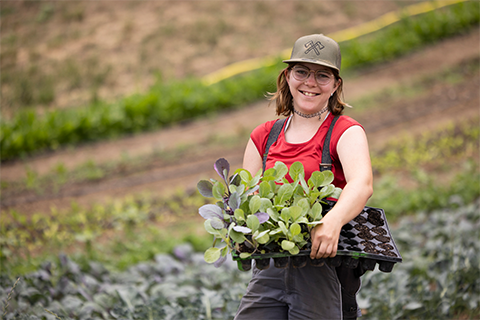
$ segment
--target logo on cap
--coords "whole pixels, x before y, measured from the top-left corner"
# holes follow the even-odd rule
[[[310,51],[314,50],[317,55],[319,55],[321,50],[324,48],[324,44],[323,46],[320,41],[314,42],[311,40],[304,45],[307,49],[305,52],[305,54],[308,54]]]

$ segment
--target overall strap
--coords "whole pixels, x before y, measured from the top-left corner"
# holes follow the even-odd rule
[[[263,171],[261,172],[264,172],[266,167],[266,162],[269,150],[271,146],[277,139],[280,133],[287,118],[283,118],[285,119],[278,119],[274,124],[270,132],[268,137],[266,146],[265,151],[263,155]]]
[[[336,122],[338,120],[339,116],[335,116],[330,126],[325,139],[322,151],[322,158],[321,162],[319,166],[320,171],[331,170],[332,164],[332,162],[330,152],[330,145],[331,135]]]

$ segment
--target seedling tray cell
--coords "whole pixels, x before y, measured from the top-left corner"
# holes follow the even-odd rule
[[[333,258],[315,260],[309,259],[310,250],[301,250],[297,255],[293,256],[287,252],[273,252],[262,254],[254,254],[246,259],[241,259],[237,253],[233,253],[233,259],[238,261],[239,270],[250,270],[251,266],[251,259],[255,259],[257,268],[264,269],[269,267],[270,258],[273,258],[275,267],[285,267],[286,263],[279,258],[291,257],[293,266],[299,268],[304,267],[308,261],[311,265],[321,265],[325,262],[335,267],[339,266],[343,264],[350,268],[356,268],[360,265],[365,270],[374,270],[376,264],[379,264],[379,270],[383,272],[391,272],[395,263],[402,262],[402,258],[399,252],[389,229],[384,210],[379,208],[365,207],[359,215],[348,223],[344,225],[340,234],[337,252],[337,256]],[[324,206],[325,208],[323,214],[325,214],[334,206],[335,202],[327,200],[328,206]]]

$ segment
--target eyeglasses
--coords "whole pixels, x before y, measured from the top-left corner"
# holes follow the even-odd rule
[[[316,79],[317,84],[322,85],[327,85],[333,80],[334,76],[333,74],[327,71],[323,70],[311,70],[308,68],[302,65],[297,65],[292,68],[292,73],[294,78],[299,81],[304,81],[308,79],[310,75],[310,73],[314,73],[315,81]]]

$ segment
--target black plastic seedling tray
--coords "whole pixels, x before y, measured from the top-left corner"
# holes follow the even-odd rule
[[[337,256],[332,258],[313,260],[309,258],[310,250],[302,250],[298,255],[292,255],[287,252],[273,252],[261,254],[254,254],[245,259],[240,259],[239,254],[233,253],[233,259],[237,261],[239,269],[246,271],[251,270],[251,259],[256,260],[255,266],[259,269],[265,269],[269,267],[270,263],[270,258],[273,258],[275,267],[285,267],[289,257],[292,259],[292,263],[294,267],[302,267],[309,263],[313,265],[323,265],[323,263],[327,263],[333,266],[337,267],[343,264],[348,267],[352,268],[356,268],[360,265],[361,269],[365,270],[374,270],[376,264],[379,264],[379,270],[385,272],[391,272],[395,263],[402,262],[402,259],[389,229],[384,210],[379,208],[365,207],[359,215],[348,223],[344,225],[340,234],[337,252]],[[324,215],[334,206],[335,202],[327,200],[328,206],[324,206]]]

